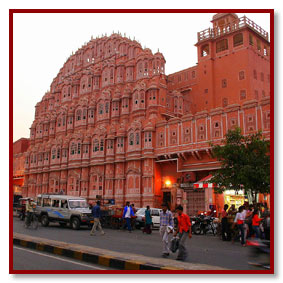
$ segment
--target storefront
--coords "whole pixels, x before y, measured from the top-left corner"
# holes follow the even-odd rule
[[[243,202],[248,201],[248,200],[245,195],[244,190],[234,191],[236,190],[226,190],[221,194],[216,193],[214,192],[215,184],[211,183],[210,181],[212,177],[212,175],[208,175],[208,176],[202,179],[195,183],[194,184],[194,189],[197,190],[203,190],[205,191],[204,196],[204,211],[209,211],[212,206],[216,207],[217,212],[217,216],[219,214],[224,206],[224,204],[228,204],[229,207],[234,204],[236,208],[237,208],[245,203]]]
[[[227,203],[230,208],[231,205],[235,205],[236,208],[238,208],[242,205],[243,205],[245,201],[248,201],[244,194],[244,190],[235,191],[233,190],[227,190],[223,192],[224,197],[224,201],[226,205]]]
[[[21,176],[14,176],[13,179],[13,195],[22,195],[22,187],[24,182],[24,178]]]

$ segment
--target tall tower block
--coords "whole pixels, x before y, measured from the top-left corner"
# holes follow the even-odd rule
[[[270,96],[270,66],[268,33],[255,23],[244,16],[240,18],[235,14],[231,13],[220,13],[213,16],[212,23],[214,26],[198,33],[198,41],[196,44],[198,51],[198,92],[194,98],[197,103],[197,111],[213,109],[230,105],[242,105],[253,100],[257,101]]]

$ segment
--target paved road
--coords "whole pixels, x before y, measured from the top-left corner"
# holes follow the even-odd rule
[[[86,228],[76,231],[67,227],[63,228],[56,224],[51,223],[49,227],[43,227],[39,226],[37,230],[25,229],[22,221],[14,217],[13,230],[15,232],[55,240],[95,247],[121,252],[139,254],[154,257],[161,257],[161,241],[158,231],[154,230],[152,235],[143,234],[140,230],[136,230],[129,234],[126,230],[119,230],[105,229],[106,235],[104,236],[98,234],[92,237],[89,234],[90,231]],[[242,270],[249,269],[248,261],[249,247],[242,247],[239,243],[223,242],[218,238],[211,235],[201,236],[193,235],[192,239],[187,241],[187,245],[189,253],[188,261],[194,263],[200,263],[218,266],[231,269]],[[170,258],[174,259],[177,254],[171,254]]]
[[[53,255],[46,253],[21,247],[15,246],[13,248],[13,266],[14,270],[108,270],[113,269],[106,267],[87,263],[77,260],[66,258],[61,256]]]

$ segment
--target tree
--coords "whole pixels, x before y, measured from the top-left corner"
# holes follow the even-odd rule
[[[211,173],[213,175],[211,182],[218,184],[214,191],[217,193],[222,193],[223,191],[232,189],[236,191],[244,189],[246,193],[250,192],[255,202],[257,193],[270,193],[270,142],[265,140],[264,139],[262,134],[260,131],[255,134],[243,136],[239,127],[234,130],[229,130],[224,141],[223,140],[224,145],[212,145],[213,156],[217,158],[221,163],[221,168],[216,171]]]

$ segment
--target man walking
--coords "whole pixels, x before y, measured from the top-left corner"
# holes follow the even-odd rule
[[[228,204],[225,204],[221,214],[222,219],[221,217],[222,234],[222,240],[225,241],[230,241],[231,239],[230,231],[229,226],[228,220],[227,216],[228,216],[227,210],[228,208]]]
[[[105,233],[102,228],[101,226],[100,219],[101,214],[100,211],[100,201],[97,201],[96,207],[95,205],[92,209],[92,213],[94,218],[94,223],[92,229],[90,233],[91,236],[93,236],[95,235],[96,227],[97,229],[97,226],[103,236]]]
[[[126,202],[126,206],[124,208],[123,215],[123,219],[127,220],[126,221],[126,224],[129,232],[131,233],[132,230],[131,225],[131,217],[134,216],[134,212],[133,211],[132,206],[130,206],[130,202]]]
[[[192,237],[191,228],[191,222],[189,216],[183,213],[183,208],[180,204],[176,209],[178,216],[178,226],[177,230],[174,235],[175,237],[178,233],[179,235],[179,251],[178,255],[176,259],[177,260],[185,261],[187,257],[187,251],[185,246],[187,238],[189,237],[190,238]]]
[[[159,230],[162,239],[163,245],[163,249],[162,256],[165,257],[169,256],[169,251],[168,236],[171,231],[173,231],[174,224],[173,221],[173,217],[172,213],[169,209],[168,205],[165,203],[163,203],[162,206],[162,210],[160,214],[160,232]]]

